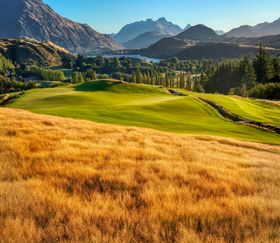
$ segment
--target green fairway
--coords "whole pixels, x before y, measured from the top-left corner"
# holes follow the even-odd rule
[[[36,89],[28,91],[8,107],[24,109],[34,112],[39,113],[90,120],[98,122],[145,127],[168,131],[183,133],[196,134],[215,135],[269,143],[280,144],[280,136],[276,134],[264,131],[251,127],[234,123],[221,117],[217,112],[206,104],[191,96],[181,97],[168,94],[165,89],[144,85],[128,84],[109,81],[96,81],[82,84],[75,87],[62,87],[46,89]]]
[[[229,111],[233,113],[243,117],[247,119],[260,122],[265,123],[279,127],[280,127],[280,107],[275,105],[267,104],[263,102],[251,99],[234,96],[230,96],[213,94],[204,94],[192,93],[193,95],[210,100],[222,106]]]

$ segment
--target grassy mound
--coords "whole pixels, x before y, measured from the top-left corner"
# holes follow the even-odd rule
[[[34,114],[28,112],[4,108],[0,110],[0,237],[2,242],[222,242],[280,242],[280,230],[280,163],[280,147],[211,137],[195,137],[161,132],[140,128],[128,128]]]
[[[129,84],[120,82],[103,80],[99,81],[86,83],[73,87],[62,87],[50,89],[43,89],[31,90],[13,103],[8,105],[10,107],[24,109],[34,112],[67,117],[90,120],[99,122],[152,128],[160,130],[177,132],[182,133],[215,135],[269,143],[280,143],[279,135],[263,131],[255,128],[237,124],[223,118],[213,109],[206,104],[193,97],[189,96],[181,97],[168,94],[165,89],[144,85]]]

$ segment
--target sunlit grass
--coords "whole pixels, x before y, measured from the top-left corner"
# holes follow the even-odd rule
[[[38,89],[27,91],[25,95],[15,101],[9,107],[25,109],[33,112],[88,120],[105,123],[124,125],[130,125],[180,133],[215,135],[225,137],[276,144],[280,144],[280,136],[276,134],[251,127],[234,123],[221,117],[216,111],[203,102],[191,96],[181,97],[170,95],[165,89],[147,85],[140,85],[102,80],[82,84],[75,87],[63,87],[48,89]],[[265,118],[267,113],[263,112]]]
[[[0,109],[0,242],[7,242],[280,242],[280,147],[205,136],[191,136],[160,132],[148,129],[97,124],[90,122],[34,114],[24,111],[9,109]]]

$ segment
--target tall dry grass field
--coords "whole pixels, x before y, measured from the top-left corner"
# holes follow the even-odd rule
[[[161,242],[280,242],[280,147],[211,137],[198,137],[159,132],[153,130],[103,125],[82,121],[33,114],[23,111],[8,109],[0,109],[0,242]]]

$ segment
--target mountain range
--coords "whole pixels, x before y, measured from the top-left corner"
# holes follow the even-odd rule
[[[164,18],[159,18],[159,19],[155,21],[151,19],[148,19],[144,21],[140,21],[129,24],[124,26],[114,37],[115,40],[120,43],[125,45],[125,43],[134,39],[140,35],[149,32],[156,32],[160,35],[164,35],[173,36],[183,31],[183,30],[180,26],[176,25],[171,22],[168,21]]]
[[[276,35],[280,34],[280,18],[271,23],[266,22],[253,26],[247,25],[243,25],[237,28],[232,29],[232,30],[227,33],[226,32],[227,37],[244,37],[249,38],[265,36]]]
[[[280,19],[270,23],[266,22],[254,26],[244,25],[234,29],[225,34],[221,31],[214,30],[204,25],[200,25],[192,26],[189,24],[183,29],[179,26],[172,23],[163,18],[156,20],[149,19],[132,23],[125,26],[116,35],[108,35],[99,33],[86,24],[81,24],[63,17],[58,14],[41,0],[0,0],[0,38],[17,38],[21,37],[32,38],[41,41],[49,41],[64,48],[73,53],[91,53],[109,50],[130,49],[139,49],[148,56],[163,57],[177,54],[181,57],[188,55],[179,55],[180,51],[190,52],[191,47],[208,53],[215,49],[221,54],[227,50],[216,48],[220,45],[225,49],[228,44],[228,49],[237,51],[235,53],[246,53],[247,50],[255,50],[257,45],[264,44],[273,48],[279,48],[280,24]],[[242,48],[241,52],[236,49]],[[209,50],[205,49],[208,45]]]
[[[65,48],[70,51],[75,53],[82,52],[93,52],[102,49],[119,49],[122,47],[114,41],[110,36],[101,34],[92,29],[89,25],[77,23],[59,15],[41,0],[0,0],[0,38],[15,37],[28,37],[43,41],[48,40],[56,44]]]
[[[149,47],[140,51],[140,54],[150,57],[159,58],[168,58],[176,56],[181,59],[191,59],[210,58],[214,59],[225,58],[237,58],[241,56],[250,56],[255,55],[258,50],[258,44],[265,44],[269,47],[269,51],[274,54],[279,54],[280,40],[280,35],[257,38],[243,38],[227,37],[226,35],[220,36],[212,29],[204,25],[200,24],[192,27],[182,32],[176,36],[162,39]]]
[[[158,41],[162,39],[170,36],[171,35],[161,33],[159,32],[146,32],[142,34],[141,34],[135,38],[123,44],[124,47],[128,49],[141,49],[146,48],[150,46]]]

